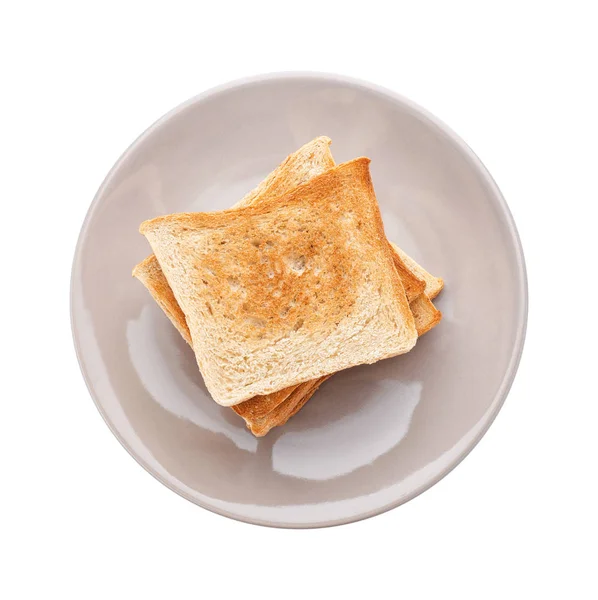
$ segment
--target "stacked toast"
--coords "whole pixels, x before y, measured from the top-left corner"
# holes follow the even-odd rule
[[[274,427],[282,425],[305,405],[322,383],[337,371],[403,354],[412,349],[417,339],[438,324],[442,315],[431,302],[443,288],[443,279],[433,276],[396,245],[386,239],[366,157],[336,166],[330,150],[331,139],[320,136],[286,158],[277,168],[230,210],[212,213],[189,213],[166,215],[142,223],[140,229],[155,252],[132,270],[193,350],[207,388],[216,402],[232,408],[246,423],[253,435],[262,436]]]

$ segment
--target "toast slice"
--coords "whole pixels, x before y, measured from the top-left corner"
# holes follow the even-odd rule
[[[197,361],[206,384],[216,402],[230,407],[258,395],[268,394],[359,364],[370,363],[410,351],[417,339],[416,329],[382,224],[369,173],[369,159],[359,158],[324,172],[280,197],[241,208],[217,213],[189,213],[160,217],[142,223],[140,230],[148,239],[188,324]]]

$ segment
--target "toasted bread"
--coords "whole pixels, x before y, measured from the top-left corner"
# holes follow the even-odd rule
[[[258,186],[244,197],[235,207],[246,206],[275,196],[305,181],[335,164],[329,149],[330,139],[325,137],[319,137],[305,145],[290,156]],[[412,301],[410,307],[414,316],[419,335],[425,333],[439,321],[440,314],[431,303],[417,297],[428,282],[428,292],[435,295],[441,289],[442,280],[435,278],[401,250],[393,244],[395,252],[395,265],[400,275],[408,297]],[[302,406],[311,396],[317,387],[313,386],[309,394],[302,393],[308,388],[307,384],[300,384],[272,394],[255,397],[235,406],[234,410],[245,419],[249,427],[258,435],[262,435],[273,426],[283,424],[277,420],[278,415],[288,411],[289,406]],[[133,273],[145,286],[187,342],[191,345],[191,338],[185,318],[154,255],[138,264]],[[290,416],[296,413],[299,408],[295,408]],[[440,282],[439,288],[436,282]]]
[[[369,172],[369,159],[359,158],[326,171],[281,197],[242,208],[215,213],[186,213],[161,217],[141,223],[140,230],[147,238],[187,320],[196,357],[205,382],[215,402],[230,407],[254,396],[268,394],[359,364],[370,363],[410,351],[417,339],[416,329],[383,227]]]

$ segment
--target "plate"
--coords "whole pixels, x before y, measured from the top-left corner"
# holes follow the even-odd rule
[[[524,260],[515,225],[500,191],[477,157],[449,128],[407,99],[368,83],[324,74],[275,74],[234,82],[205,93],[177,107],[144,132],[119,159],[99,189],[83,225],[75,255],[71,283],[71,318],[77,356],[90,392],[108,426],[131,455],[151,474],[178,494],[207,509],[245,522],[282,527],[315,527],[347,523],[380,513],[412,499],[451,471],[478,442],[500,410],[515,375],[524,342],[527,311],[527,289]],[[220,210],[230,207],[292,152],[317,135],[329,135],[337,164],[361,155],[370,156],[372,176],[388,237],[447,283],[437,302],[444,320],[407,355],[344,371],[331,378],[297,416],[259,440],[253,437],[236,413],[210,400],[191,351],[130,270],[151,251],[137,229],[143,220],[171,212]]]

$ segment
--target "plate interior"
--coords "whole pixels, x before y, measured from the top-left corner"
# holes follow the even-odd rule
[[[73,268],[72,307],[73,328],[79,359],[91,393],[112,430],[138,461],[173,490],[205,507],[239,519],[262,524],[302,527],[341,523],[376,514],[413,497],[448,472],[476,443],[496,414],[512,380],[522,346],[525,325],[526,291],[523,260],[511,217],[495,185],[472,153],[449,131],[407,101],[365,84],[320,75],[266,78],[229,86],[190,101],[154,125],[126,152],[101,187],[83,228]],[[433,273],[443,277],[447,285],[436,303],[445,318],[408,355],[341,372],[329,380],[297,416],[262,439],[254,438],[233,411],[216,405],[207,393],[191,351],[130,271],[151,250],[137,228],[144,219],[178,211],[211,211],[230,207],[295,149],[318,135],[329,135],[337,164],[363,154],[372,158],[371,171],[388,238],[398,244]]]

